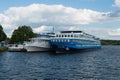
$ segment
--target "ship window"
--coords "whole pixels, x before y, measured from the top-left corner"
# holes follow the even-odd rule
[[[61,37],[61,35],[58,36]]]
[[[73,35],[70,36],[73,37]]]
[[[61,36],[64,37],[64,35]]]
[[[70,37],[70,35],[67,36]]]

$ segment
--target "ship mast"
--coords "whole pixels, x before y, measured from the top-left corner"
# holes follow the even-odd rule
[[[52,32],[53,33],[55,33],[54,27],[53,25]]]

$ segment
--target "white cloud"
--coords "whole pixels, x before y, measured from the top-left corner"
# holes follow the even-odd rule
[[[120,28],[117,29],[113,30],[112,29],[109,33],[109,35],[114,36],[120,36]]]
[[[70,28],[66,28],[66,30],[80,30],[80,27],[72,26],[68,27]]]
[[[114,6],[119,7],[120,7],[120,0],[115,0]]]
[[[4,28],[12,28],[12,24],[13,25],[9,17],[2,14],[0,14],[0,22]]]
[[[7,10],[2,14],[0,14],[0,23],[4,25],[4,27],[9,28],[11,24],[11,26],[17,26],[22,24],[25,25],[23,24],[28,24],[32,25],[35,24],[50,25],[50,24],[55,25],[72,25],[85,24],[94,23],[98,22],[103,21],[104,17],[103,15],[104,13],[99,12],[87,9],[78,9],[70,7],[66,7],[62,5],[53,5],[37,4],[33,4],[28,6],[22,7],[12,7]]]
[[[50,31],[50,28],[52,31],[52,26],[48,26],[42,25],[42,26],[35,28],[33,28],[33,31],[36,33],[45,32],[46,31]]]
[[[55,5],[37,4],[32,4],[27,6],[21,7],[12,7],[7,10],[4,12],[0,14],[0,24],[2,24],[7,33],[7,35],[10,35],[12,31],[18,27],[18,26],[25,25],[31,26],[33,29],[33,31],[38,33],[47,30],[51,30],[51,27],[49,26],[54,26],[57,28],[55,28],[56,30],[61,29],[72,30],[76,30],[80,29],[72,26],[75,26],[88,24],[95,23],[100,23],[116,21],[120,21],[120,11],[110,12],[100,12],[88,9],[78,9],[70,7],[66,7],[62,5]],[[120,2],[116,0],[115,4],[116,6],[120,4],[116,2]],[[57,26],[65,26],[63,27],[59,27]],[[72,27],[67,27],[70,26]]]
[[[87,24],[100,22],[105,20],[105,16],[102,15],[105,13],[95,11],[88,9],[78,9],[70,7],[66,7],[62,5],[53,5],[37,4],[30,4],[32,5],[21,7],[12,7],[7,10],[3,13],[0,14],[0,24],[2,24],[2,26],[3,26],[5,30],[11,30],[11,31],[15,29],[19,26],[24,25],[28,25],[33,27],[31,28],[33,28],[44,25],[51,26],[51,25],[54,26],[59,26],[57,25],[61,26],[70,25],[76,26],[75,25]],[[40,27],[40,30],[43,30],[43,28],[41,29]],[[37,32],[40,32],[36,30],[34,30]],[[7,34],[11,34],[9,33],[7,32]],[[46,27],[45,29],[47,29]]]

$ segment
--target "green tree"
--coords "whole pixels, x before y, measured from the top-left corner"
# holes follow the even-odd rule
[[[33,34],[33,31],[30,26],[23,25],[25,26],[19,26],[18,29],[14,30],[13,34],[12,35],[10,43],[23,43],[25,41],[30,40],[28,39],[36,36],[34,32]]]
[[[3,28],[1,24],[0,27],[0,41],[3,41],[7,39],[7,37],[4,31],[3,32]]]

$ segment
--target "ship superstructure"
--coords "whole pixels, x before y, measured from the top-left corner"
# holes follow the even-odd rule
[[[57,52],[67,51],[74,50],[79,50],[88,49],[97,48],[101,48],[101,46],[100,39],[92,35],[86,33],[82,31],[61,31],[60,33],[56,33],[54,38],[53,36],[50,41],[50,44],[53,50]]]

